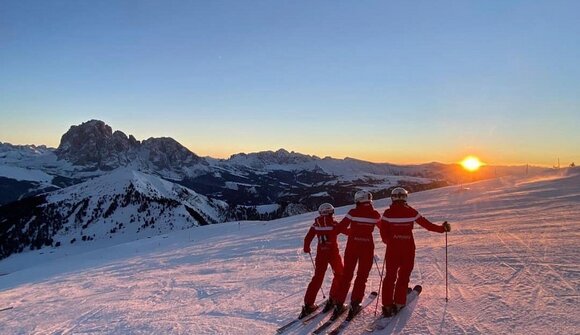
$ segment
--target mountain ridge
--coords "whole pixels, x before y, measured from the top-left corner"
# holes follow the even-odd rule
[[[75,224],[85,230],[94,222],[98,222],[109,231],[121,232],[130,229],[133,233],[146,222],[167,222],[156,226],[171,227],[168,217],[186,215],[191,225],[224,222],[230,220],[267,220],[314,211],[323,201],[339,206],[350,204],[354,193],[360,189],[371,191],[376,199],[388,197],[392,188],[402,186],[413,192],[445,186],[478,178],[497,178],[497,170],[484,169],[469,177],[458,165],[435,163],[416,165],[401,165],[368,162],[352,158],[340,159],[310,155],[280,149],[273,151],[234,154],[227,159],[201,158],[171,137],[151,138],[140,141],[98,120],[91,120],[72,127],[62,136],[60,145],[56,148],[41,146],[17,146],[0,142],[0,242],[11,246],[8,251],[0,252],[0,257],[7,256],[12,252],[69,242],[73,239],[114,238],[109,234],[81,234],[65,227]],[[158,189],[173,189],[182,194],[196,194],[197,201],[178,198],[171,192],[154,193],[144,196],[131,183],[136,179],[148,180],[147,185],[157,185]],[[145,207],[154,207],[167,214],[163,215],[130,208],[125,198]],[[114,227],[108,217],[118,210],[133,213],[117,218]],[[80,197],[78,188],[82,187],[103,192]],[[18,228],[27,234],[13,234],[8,230]],[[95,200],[102,208],[107,202],[107,208],[96,209]],[[521,172],[519,167],[504,173]],[[61,211],[60,207],[67,208],[75,213]],[[66,238],[56,239],[65,230]],[[93,211],[91,216],[87,216],[86,210]],[[210,215],[203,214],[211,207]],[[124,221],[123,229],[118,225]]]
[[[21,252],[26,248],[39,249],[45,246],[59,246],[65,243],[74,243],[78,241],[86,241],[118,238],[123,234],[130,235],[130,239],[135,239],[162,234],[174,230],[181,230],[192,227],[226,221],[228,206],[225,202],[208,198],[184,187],[141,172],[128,169],[117,169],[111,173],[75,185],[17,201],[0,207],[0,259],[6,257],[15,252]]]

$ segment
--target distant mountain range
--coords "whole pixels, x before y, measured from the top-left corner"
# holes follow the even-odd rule
[[[234,220],[259,220],[276,218],[312,211],[322,202],[330,202],[337,206],[352,203],[352,195],[359,189],[371,190],[376,198],[387,197],[392,188],[401,185],[414,192],[466,181],[514,173],[525,173],[525,167],[489,167],[469,176],[456,164],[433,163],[407,166],[372,163],[350,158],[340,159],[317,157],[283,150],[233,155],[228,159],[216,159],[198,156],[171,138],[151,138],[141,141],[111,128],[102,121],[92,120],[72,127],[62,137],[57,149],[44,146],[0,144],[0,258],[25,250],[93,240],[125,240],[164,233],[171,230]],[[530,168],[527,173],[534,173],[539,168]]]

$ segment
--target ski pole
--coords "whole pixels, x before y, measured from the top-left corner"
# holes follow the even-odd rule
[[[448,245],[447,232],[445,232],[445,253],[446,259],[445,257],[446,265],[446,301],[447,303],[449,299],[448,298]]]
[[[382,270],[381,272],[378,267],[377,257],[375,254],[374,260],[378,273],[379,271],[380,281],[377,299],[375,307],[374,315],[376,316],[377,314],[379,297],[381,296],[381,291],[383,279],[383,275],[385,270],[386,262],[386,257],[384,258]]]
[[[307,253],[309,254],[313,267],[315,274],[316,272],[316,267],[312,256],[310,252]],[[323,296],[323,299],[327,299],[326,298],[322,285],[321,284],[320,290]]]

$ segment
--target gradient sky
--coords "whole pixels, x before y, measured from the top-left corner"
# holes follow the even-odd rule
[[[390,163],[455,162],[472,153],[491,164],[518,164],[555,165],[559,157],[563,164],[580,163],[580,1],[140,1],[0,1],[0,141],[15,144],[44,144],[55,147],[70,126],[95,118],[140,140],[162,136],[171,136],[200,156],[227,157],[233,153],[283,149],[320,156],[347,157]]]

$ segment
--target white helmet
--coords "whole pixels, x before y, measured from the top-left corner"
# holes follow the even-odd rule
[[[320,215],[326,215],[333,214],[334,212],[334,208],[332,204],[328,203],[324,203],[319,206],[318,211]]]
[[[360,190],[356,192],[354,198],[354,202],[357,203],[372,202],[372,194],[368,191],[364,190]]]
[[[401,187],[395,187],[391,192],[391,200],[394,201],[407,201],[408,193],[408,191]]]

